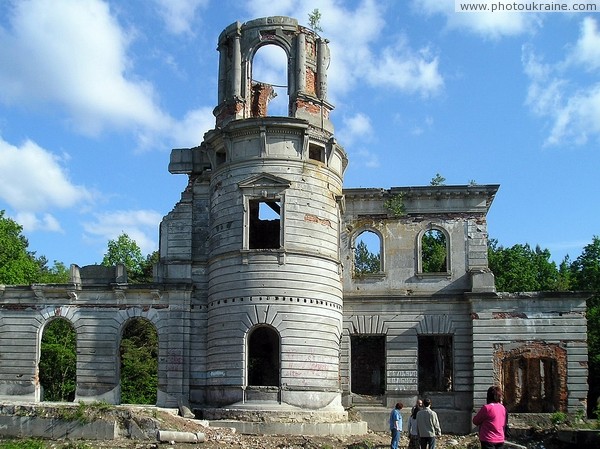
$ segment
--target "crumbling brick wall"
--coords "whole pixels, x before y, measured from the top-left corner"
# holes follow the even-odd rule
[[[494,371],[503,387],[507,409],[512,412],[547,413],[558,411],[566,411],[568,395],[567,386],[567,351],[558,344],[535,341],[521,344],[497,345],[494,352]]]
[[[268,102],[272,99],[277,95],[272,85],[257,82],[252,84],[252,96],[251,113],[252,117],[266,117],[267,115]]]

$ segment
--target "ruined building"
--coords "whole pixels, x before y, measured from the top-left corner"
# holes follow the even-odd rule
[[[327,69],[330,57],[327,41],[289,17],[272,17],[229,25],[219,37],[219,84],[215,126],[197,147],[172,150],[169,172],[188,176],[189,182],[176,205],[160,224],[160,257],[153,284],[131,285],[121,267],[72,266],[72,283],[61,285],[0,286],[0,400],[43,401],[38,374],[41,335],[49,321],[60,318],[71,322],[77,334],[77,384],[75,401],[120,402],[119,347],[123,328],[131,318],[143,318],[155,325],[159,340],[157,405],[170,407],[185,403],[209,418],[224,417],[233,411],[250,407],[311,412],[311,422],[344,423],[348,406],[364,407],[364,415],[382,413],[399,400],[410,406],[418,396],[430,396],[446,431],[469,432],[472,411],[484,403],[487,387],[499,383],[505,390],[508,410],[526,412],[576,411],[584,408],[587,394],[587,362],[585,298],[573,293],[497,294],[487,260],[487,213],[497,192],[498,185],[402,187],[387,189],[342,187],[348,156],[336,140],[330,117],[333,107],[327,100]],[[288,57],[288,116],[268,116],[268,101],[274,96],[274,87],[252,80],[252,69],[255,53],[264,45],[278,45]],[[379,241],[375,269],[360,271],[355,265],[355,252],[365,231]],[[438,266],[429,266],[426,252],[433,237],[445,252]]]

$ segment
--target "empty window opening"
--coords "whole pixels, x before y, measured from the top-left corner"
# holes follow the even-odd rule
[[[134,404],[156,404],[158,383],[158,335],[154,326],[149,320],[141,318],[133,318],[127,322],[124,328],[120,348],[120,369],[121,403]]]
[[[309,159],[325,163],[325,151],[324,147],[317,145],[313,144],[309,144]]]
[[[249,249],[277,249],[281,247],[281,204],[279,200],[274,199],[272,200],[249,200]]]
[[[447,272],[447,244],[445,235],[441,230],[433,229],[425,232],[422,237],[421,244],[421,251],[422,273],[438,273]]]
[[[268,115],[275,116],[289,116],[289,110],[287,86],[288,82],[287,66],[287,56],[284,50],[276,45],[264,45],[255,53],[252,63],[252,117],[263,117]]]
[[[216,165],[219,166],[226,162],[226,155],[225,150],[220,150],[216,152]]]
[[[560,380],[557,361],[551,358],[519,357],[511,357],[503,360],[502,366],[505,404],[510,412],[527,413],[551,413],[561,410],[560,403]]]
[[[451,335],[427,335],[418,337],[418,360],[419,392],[421,394],[428,392],[443,392],[452,391],[453,375],[453,339]]]
[[[385,368],[386,364],[385,353],[385,336],[381,335],[374,336],[368,335],[353,335],[351,338],[351,387],[352,393],[363,395],[376,396],[384,395],[385,390]]]
[[[354,262],[354,271],[355,275],[359,275],[380,273],[382,266],[380,254],[381,254],[381,241],[379,235],[371,231],[364,231],[355,239]]]
[[[44,329],[41,342],[41,349],[39,365],[39,378],[42,389],[42,401],[71,402],[75,400],[76,386],[76,333],[70,322],[63,318],[56,318],[49,322]]]
[[[278,334],[272,329],[265,326],[261,326],[252,331],[249,337],[248,344],[248,386],[279,386],[280,368],[280,347]]]

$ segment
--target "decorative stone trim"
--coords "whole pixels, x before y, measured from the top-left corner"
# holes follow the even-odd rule
[[[342,305],[330,301],[308,298],[281,296],[248,296],[246,297],[238,297],[216,300],[208,303],[208,308],[212,308],[216,307],[242,303],[247,302],[250,304],[261,303],[279,303],[283,305],[290,304],[305,304],[313,307],[320,306],[342,311]]]

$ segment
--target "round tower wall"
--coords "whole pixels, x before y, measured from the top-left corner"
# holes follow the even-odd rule
[[[208,357],[207,392],[209,401],[221,405],[247,399],[247,393],[256,387],[249,378],[248,337],[257,326],[269,326],[278,340],[276,395],[278,400],[294,405],[316,409],[339,404],[339,348],[342,325],[342,291],[339,240],[340,215],[338,202],[342,193],[342,175],[345,157],[342,149],[317,133],[315,139],[305,121],[290,118],[287,123],[262,121],[262,127],[251,124],[235,129],[216,130],[205,141],[216,166],[211,175],[208,281]],[[259,218],[258,206],[272,210],[269,218]]]

